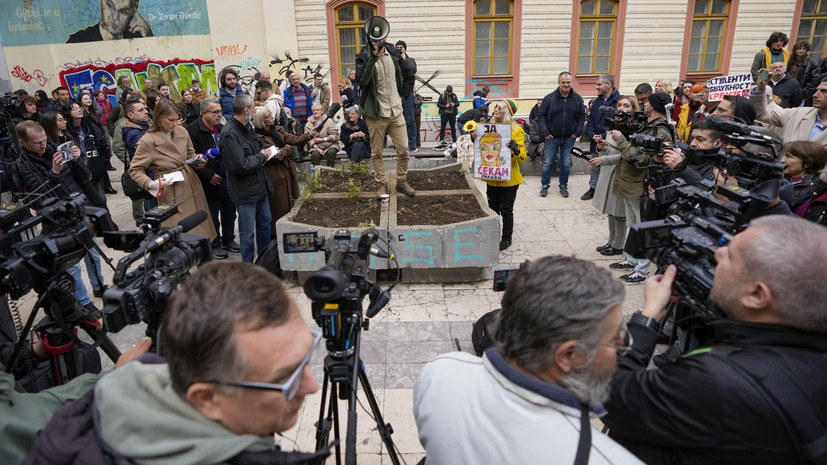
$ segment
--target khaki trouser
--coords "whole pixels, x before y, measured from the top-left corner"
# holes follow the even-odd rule
[[[387,183],[386,172],[383,162],[382,156],[386,134],[390,135],[392,141],[397,151],[397,180],[401,181],[405,181],[407,176],[408,158],[408,139],[405,120],[403,114],[401,113],[396,116],[377,119],[365,118],[369,130],[371,149],[371,159],[377,181],[383,183]]]

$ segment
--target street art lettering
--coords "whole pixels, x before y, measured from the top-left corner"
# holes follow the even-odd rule
[[[115,103],[115,96],[117,81],[120,76],[127,76],[130,80],[130,87],[134,89],[141,89],[145,79],[149,78],[156,82],[163,81],[170,86],[170,98],[176,101],[181,98],[180,92],[191,86],[192,79],[198,79],[203,89],[209,94],[217,93],[217,83],[214,62],[194,59],[192,60],[158,61],[151,61],[118,65],[108,65],[104,67],[85,66],[80,68],[71,68],[60,72],[60,79],[61,85],[69,89],[71,95],[75,98],[82,88],[87,87],[104,90],[111,102]]]
[[[308,83],[313,83],[315,74],[321,74],[322,69],[322,65],[320,64],[315,67],[316,68],[312,68],[308,65],[303,69],[304,73],[304,81]],[[328,73],[323,73],[324,77]]]
[[[248,57],[240,62],[240,67],[243,70],[248,70],[253,69],[258,71],[262,61],[263,60],[252,57]]]
[[[120,66],[139,62],[150,61],[154,61],[153,59],[145,54],[133,57],[129,56],[123,57],[117,57],[110,60],[102,58],[89,58],[84,61],[78,60],[67,62],[55,68],[59,71],[65,71],[74,68],[81,68],[87,66],[91,66],[97,68],[103,68],[107,66],[114,65]]]
[[[246,52],[247,48],[247,44],[233,44],[229,45],[220,46],[215,49],[215,54],[219,56],[237,56],[242,55]]]
[[[38,69],[34,70],[33,74],[30,74],[26,71],[20,66],[15,66],[13,70],[10,73],[11,77],[13,77],[27,83],[33,81],[35,81],[39,86],[43,87],[48,81],[48,79],[41,70]]]
[[[479,254],[471,255],[461,255],[459,251],[460,247],[467,248],[476,248],[476,244],[473,242],[459,242],[459,234],[461,233],[472,232],[477,233],[480,229],[475,227],[475,228],[460,229],[454,230],[454,262],[456,263],[465,260],[481,260],[485,257]]]

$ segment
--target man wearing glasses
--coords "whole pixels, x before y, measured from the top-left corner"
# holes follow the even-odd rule
[[[414,388],[414,413],[420,440],[426,451],[428,463],[522,464],[541,463],[581,463],[622,464],[637,464],[642,462],[591,425],[589,419],[606,413],[600,403],[605,401],[618,358],[629,350],[632,342],[625,330],[622,311],[624,288],[608,271],[586,261],[566,256],[548,256],[533,262],[525,262],[511,279],[505,292],[494,338],[496,345],[479,358],[463,352],[443,354],[425,366]]]
[[[827,289],[823,283],[827,268],[827,228],[793,216],[768,216],[759,218],[714,255],[717,263],[711,294],[724,316],[695,327],[700,347],[654,370],[648,369],[666,307],[672,296],[672,286],[677,272],[673,265],[644,283],[644,310],[633,315],[628,324],[636,345],[622,360],[611,384],[611,394],[604,423],[610,428],[610,435],[648,464],[774,464],[825,463],[827,430],[824,421],[827,416],[827,385],[824,374],[827,370]]]
[[[275,450],[273,434],[288,430],[295,424],[305,397],[317,391],[319,386],[308,364],[321,339],[321,334],[310,330],[279,280],[261,268],[242,262],[214,262],[202,266],[174,295],[163,317],[161,338],[165,363],[156,356],[140,358],[140,363],[130,363],[102,379],[85,397],[59,412],[40,435],[29,459],[31,463],[112,463],[122,458],[134,463],[316,463],[318,455]]]

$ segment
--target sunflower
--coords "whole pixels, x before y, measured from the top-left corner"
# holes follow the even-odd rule
[[[464,126],[463,125],[463,130],[467,132],[474,132],[476,127],[476,125],[475,121],[471,120],[467,122],[466,122]]]

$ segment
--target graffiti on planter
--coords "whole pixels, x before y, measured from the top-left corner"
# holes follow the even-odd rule
[[[48,81],[48,77],[46,77],[42,71],[38,69],[34,70],[32,74],[29,73],[24,69],[20,66],[15,66],[13,70],[12,69],[10,73],[11,77],[18,79],[24,82],[28,83],[32,81],[36,82],[39,86],[43,87]]]
[[[102,67],[86,66],[64,70],[60,74],[61,85],[69,89],[71,95],[76,98],[81,89],[87,87],[104,90],[110,100],[114,103],[117,81],[122,75],[130,78],[130,87],[134,89],[142,89],[144,80],[150,77],[155,83],[163,81],[170,86],[170,98],[177,101],[181,98],[180,92],[191,86],[192,79],[198,79],[203,89],[209,94],[217,93],[217,83],[214,62],[192,59],[190,60],[160,61],[150,61],[124,64],[120,65],[113,64]]]
[[[479,228],[474,228],[458,229],[454,231],[454,262],[456,263],[462,260],[481,260],[485,257],[482,255],[461,255],[459,248],[472,248],[477,246],[474,242],[458,242],[460,233],[474,232],[478,232]]]

